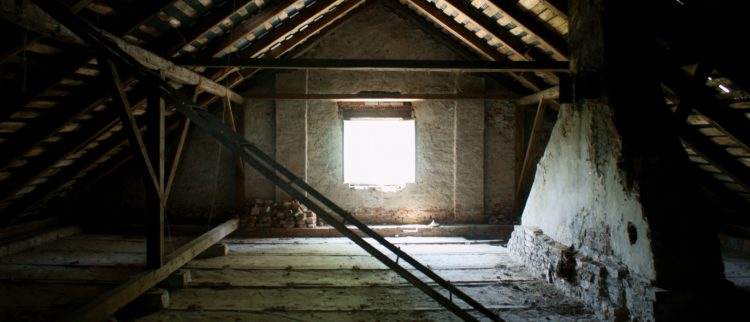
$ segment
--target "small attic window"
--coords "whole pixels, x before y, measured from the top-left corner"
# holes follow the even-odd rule
[[[407,109],[392,109],[364,108],[355,110],[349,109],[343,110],[344,164],[344,182],[355,188],[365,189],[374,188],[384,191],[396,191],[415,181],[415,156],[416,152],[415,143],[415,122],[410,105]]]

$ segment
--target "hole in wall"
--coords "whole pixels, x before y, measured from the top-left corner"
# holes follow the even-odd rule
[[[627,226],[627,231],[630,244],[632,245],[636,243],[638,237],[637,234],[637,230],[635,226],[631,223],[629,222]]]

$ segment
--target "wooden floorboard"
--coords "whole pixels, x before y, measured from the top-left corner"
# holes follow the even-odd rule
[[[117,315],[118,320],[161,321],[413,321],[456,321],[456,317],[345,238],[232,238],[221,241],[228,245],[228,256],[192,260],[183,269],[191,271],[192,279],[188,287],[170,291],[171,304],[169,308],[157,312],[133,316]],[[0,320],[49,320],[69,313],[142,271],[145,264],[145,240],[142,236],[78,234],[19,253],[0,258]],[[581,304],[558,293],[545,282],[527,273],[523,266],[513,261],[499,239],[472,240],[459,237],[388,237],[390,241],[508,321],[594,321],[592,314],[583,309]],[[191,238],[174,236],[166,249],[177,248]],[[422,273],[412,270],[416,276],[434,286]],[[469,307],[458,299],[454,299],[459,306]],[[382,251],[386,248],[367,239]],[[480,320],[482,316],[471,310]]]
[[[268,321],[456,321],[456,317],[349,241],[342,238],[261,238],[257,239],[226,239],[229,251],[227,256],[193,260],[185,267],[191,271],[192,281],[189,287],[172,292],[170,308],[144,317],[142,321],[189,321],[212,320]],[[583,309],[581,304],[558,293],[545,282],[532,276],[519,264],[513,261],[499,240],[471,240],[455,237],[397,237],[389,240],[490,309],[501,313],[503,318],[510,321],[594,321],[593,315]],[[464,302],[454,299],[459,306],[470,308]],[[430,281],[420,273],[414,272],[421,280]]]

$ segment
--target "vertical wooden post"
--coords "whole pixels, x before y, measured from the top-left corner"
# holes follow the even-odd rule
[[[237,211],[242,211],[245,206],[245,183],[244,162],[239,156],[235,155],[234,159],[236,171],[236,178],[235,187],[237,207]],[[229,100],[225,100],[225,117],[227,126],[237,133],[242,134],[242,126],[243,122],[241,117],[239,118],[239,122],[235,122],[234,112],[233,112],[231,103]],[[242,109],[239,109],[237,114],[242,115]]]
[[[526,127],[525,124],[525,107],[517,105],[515,113],[515,151],[516,155],[515,162],[515,186],[519,186],[521,179],[521,173],[525,156]],[[515,189],[515,209],[518,217],[522,216],[522,196]]]
[[[163,200],[165,185],[165,106],[164,101],[156,91],[150,93],[147,99],[147,107],[146,111],[147,121],[146,144],[148,153],[151,157],[150,161],[155,173],[158,183],[159,194],[148,193],[147,200],[147,217],[146,221],[147,237],[147,266],[150,268],[160,268],[164,263],[164,230],[165,200]]]
[[[531,131],[519,176],[519,180],[516,189],[516,195],[519,196],[519,210],[522,211],[525,206],[525,201],[528,192],[526,186],[527,178],[531,172],[532,162],[531,158],[534,150],[535,150],[538,139],[539,132],[543,121],[546,108],[543,98],[541,97],[537,110]]]

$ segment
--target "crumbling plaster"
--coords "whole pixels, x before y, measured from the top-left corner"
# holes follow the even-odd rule
[[[608,106],[592,102],[587,102],[574,107],[565,103],[561,107],[558,120],[544,154],[538,165],[535,179],[522,218],[522,225],[540,228],[547,235],[559,242],[572,247],[592,257],[611,256],[629,267],[630,271],[649,279],[655,278],[647,221],[643,214],[637,192],[626,188],[625,175],[617,166],[621,150],[619,136],[612,120],[611,110]],[[628,225],[635,228],[637,238],[631,243],[628,232]]]

